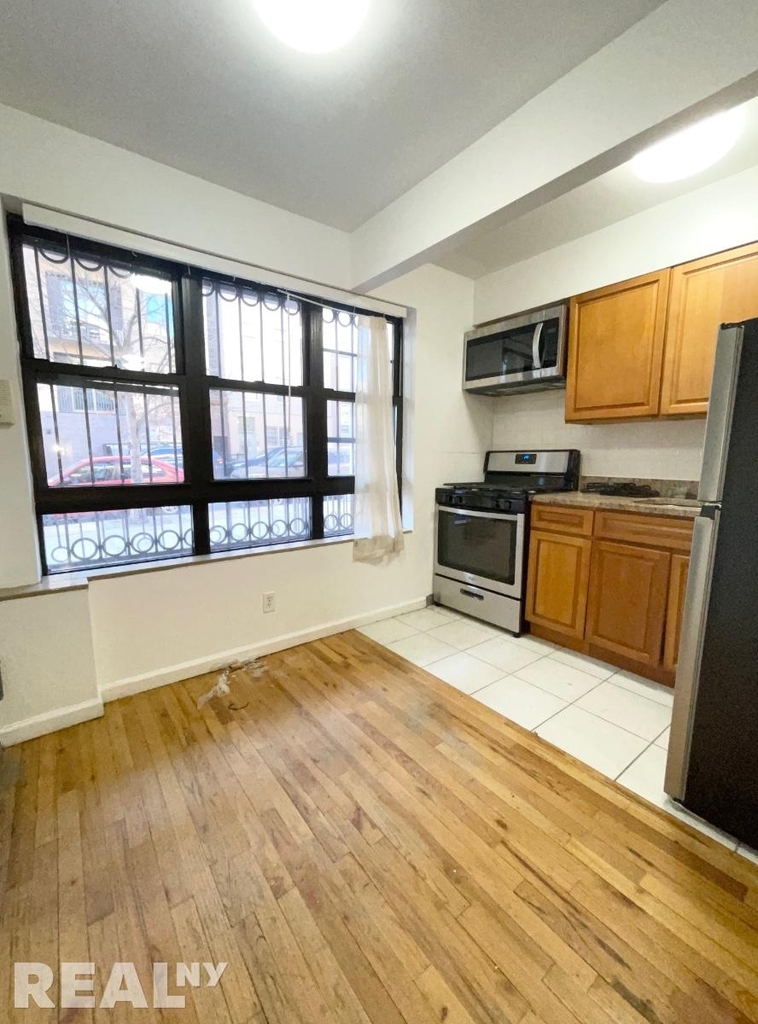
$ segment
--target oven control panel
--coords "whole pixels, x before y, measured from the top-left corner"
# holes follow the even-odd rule
[[[436,493],[436,499],[438,506],[458,508],[464,510],[518,514],[523,513],[526,508],[526,499],[519,497],[507,497],[494,491],[473,488],[467,489],[447,488],[437,488]]]

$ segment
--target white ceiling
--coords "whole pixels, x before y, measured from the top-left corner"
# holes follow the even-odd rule
[[[0,30],[0,101],[262,200],[340,228],[352,230],[660,4],[663,0],[529,0],[373,0],[368,22],[348,49],[326,56],[302,55],[277,42],[259,22],[247,0],[3,0]]]
[[[476,278],[522,261],[708,184],[758,165],[758,98],[744,104],[746,119],[745,129],[734,149],[713,167],[689,178],[665,184],[653,184],[640,180],[626,163],[494,230],[483,226],[478,230],[474,228],[464,244],[435,258],[435,263],[463,275]]]

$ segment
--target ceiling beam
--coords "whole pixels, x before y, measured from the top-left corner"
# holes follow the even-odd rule
[[[670,0],[519,109],[511,116],[362,225],[351,235],[352,287],[365,291],[437,257],[444,251],[462,244],[475,228],[495,228],[625,162],[644,145],[705,114],[739,103],[758,94],[758,5],[752,0]]]

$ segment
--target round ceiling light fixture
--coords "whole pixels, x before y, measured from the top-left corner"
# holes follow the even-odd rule
[[[735,108],[715,115],[678,132],[642,151],[631,162],[634,171],[641,180],[653,183],[660,183],[676,181],[696,174],[715,164],[733,148],[744,127],[745,117],[743,108]]]
[[[268,29],[280,40],[293,48],[306,53],[321,54],[336,50],[346,45],[356,34],[365,20],[370,0],[253,0],[255,10]]]

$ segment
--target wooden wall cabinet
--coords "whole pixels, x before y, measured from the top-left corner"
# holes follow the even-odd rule
[[[596,512],[563,506],[534,504],[528,567],[526,617],[535,635],[578,650],[669,685],[674,684],[693,524],[693,520],[601,510]]]
[[[736,322],[758,316],[758,243],[728,251],[579,295],[571,299],[565,421],[587,422],[701,415],[707,412],[718,328],[724,322]]]
[[[569,345],[566,400],[566,420],[583,422],[612,419],[649,418],[659,413],[662,362],[670,271],[664,270],[574,297],[570,302]]]
[[[672,269],[661,393],[661,415],[672,416],[703,414],[707,412],[718,329],[722,323],[739,321],[758,316],[758,244],[743,247],[678,266]]]

